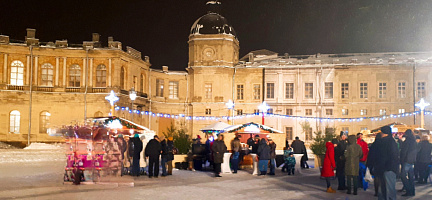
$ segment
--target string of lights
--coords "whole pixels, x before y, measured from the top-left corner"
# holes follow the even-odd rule
[[[347,118],[338,118],[324,117],[302,116],[284,115],[278,114],[260,113],[246,114],[234,116],[235,117],[229,116],[188,116],[184,114],[178,114],[156,113],[148,111],[130,110],[129,107],[122,107],[116,106],[115,109],[117,111],[119,110],[140,115],[151,115],[152,117],[156,117],[171,118],[176,119],[183,118],[187,120],[208,120],[212,121],[227,120],[249,118],[256,116],[261,116],[279,118],[287,119],[310,120],[318,120],[322,122],[359,122],[365,120],[377,121],[381,121],[387,119],[396,118],[400,118],[412,116],[420,114],[420,111],[408,112],[397,114],[384,115],[376,116],[363,117]],[[432,116],[432,111],[425,111],[423,114]]]

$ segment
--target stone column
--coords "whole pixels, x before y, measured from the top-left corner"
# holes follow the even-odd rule
[[[90,61],[89,77],[89,86],[92,87],[93,79],[93,58],[90,58],[89,63]]]
[[[30,64],[31,66],[30,60],[30,56],[25,56],[27,57],[26,66],[26,80],[25,85],[30,85]]]
[[[55,74],[55,86],[58,86],[59,84],[59,57],[56,57],[56,61]]]
[[[66,63],[67,59],[65,56],[63,59],[63,87],[67,87],[66,82],[66,71],[67,73],[66,68]]]
[[[37,87],[38,83],[38,56],[35,56],[34,69],[35,67],[34,72],[34,79],[35,77],[34,82],[34,83]]]
[[[111,74],[112,70],[112,60],[113,59],[109,58],[108,74],[108,75],[107,79],[108,77],[108,87],[112,87],[111,86],[112,72]]]
[[[81,87],[85,86],[86,84],[86,75],[85,77],[86,73],[86,68],[87,70],[86,62],[86,58],[83,58],[83,64],[81,80]]]
[[[4,64],[3,68],[4,66],[3,71],[3,82],[7,84],[8,82],[7,78],[8,76],[7,77],[8,72],[7,67],[8,60],[6,59],[8,59],[7,54],[4,54]]]

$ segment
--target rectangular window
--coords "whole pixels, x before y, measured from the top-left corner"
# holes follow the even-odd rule
[[[341,83],[341,98],[344,99],[350,98],[349,97],[349,83]]]
[[[254,100],[258,100],[261,99],[260,94],[261,96],[260,85],[258,84],[254,84],[254,92],[253,90],[254,94],[253,92],[254,96]]]
[[[417,85],[417,96],[418,98],[422,98],[426,97],[426,83],[424,82],[418,82]]]
[[[169,84],[169,98],[173,99],[177,99],[178,97],[178,92],[179,82],[177,81],[170,81]]]
[[[285,98],[288,99],[293,99],[294,97],[294,84],[292,83],[286,83],[285,85],[286,89]]]
[[[368,84],[366,83],[360,83],[360,98],[362,98],[367,99],[368,97]]]
[[[400,114],[405,113],[405,109],[399,109],[398,112]]]
[[[313,99],[313,83],[305,83],[305,96],[304,94],[305,99]]]
[[[266,89],[267,93],[266,98],[273,99],[274,97],[274,83],[267,83],[267,85],[266,83],[267,87]]]
[[[309,128],[305,130],[305,139],[308,140],[312,140],[313,139],[312,136],[313,136],[312,133],[312,128]]]
[[[348,115],[348,109],[342,109],[342,115]]]
[[[293,114],[293,110],[291,109],[286,109],[286,115],[292,116]]]
[[[378,97],[381,98],[386,98],[386,85],[387,87],[386,83],[382,82],[379,82],[379,92]]]
[[[237,109],[237,115],[243,115],[243,110],[241,109]]]
[[[267,114],[273,114],[273,109],[271,108],[267,110]]]
[[[333,97],[333,82],[326,82],[325,85],[325,99],[332,99]]]
[[[211,115],[211,109],[207,108],[206,110],[205,108],[205,115]]]
[[[333,109],[326,109],[326,115],[331,116],[333,115]]]
[[[163,97],[164,89],[164,80],[162,79],[156,79],[156,96],[159,97]]]
[[[386,109],[380,109],[380,115],[386,115]]]
[[[312,109],[305,109],[305,115],[309,116],[312,115]]]
[[[360,131],[367,130],[369,129],[366,127],[362,127],[361,126]]]
[[[285,131],[286,129],[286,139],[289,140],[293,140],[293,127],[286,127]]]
[[[237,85],[237,99],[239,100],[243,100],[244,98],[244,85]]]
[[[361,109],[360,111],[360,115],[363,116],[367,115],[367,110],[365,109]]]
[[[205,86],[205,98],[208,99],[212,99],[212,84],[206,83]]]
[[[398,82],[397,94],[398,98],[406,98],[406,82]]]

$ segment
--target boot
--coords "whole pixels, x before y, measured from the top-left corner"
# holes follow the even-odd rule
[[[336,191],[330,187],[328,188],[327,189],[327,193],[336,193]]]

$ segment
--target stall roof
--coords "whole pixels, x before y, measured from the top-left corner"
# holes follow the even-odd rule
[[[224,129],[224,132],[231,132],[236,131],[244,127],[247,127],[251,125],[254,125],[260,129],[264,130],[268,130],[271,133],[283,133],[283,132],[272,128],[267,126],[252,122],[250,122],[248,123],[236,125],[233,125],[228,127]]]
[[[230,126],[232,126],[228,124],[223,122],[216,122],[218,123],[211,124],[201,129],[200,131],[221,131]]]
[[[104,121],[112,119],[116,120],[116,119],[120,120],[120,121],[122,125],[126,123],[125,122],[130,124],[138,128],[135,129],[140,130],[142,130],[148,132],[155,132],[151,130],[146,127],[135,123],[123,118],[117,117],[113,116],[115,117],[107,117],[93,118],[97,120],[103,121],[106,122]]]

